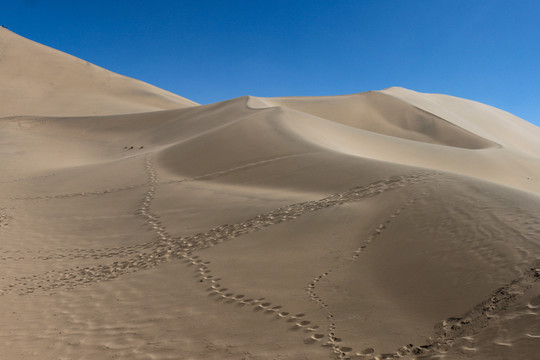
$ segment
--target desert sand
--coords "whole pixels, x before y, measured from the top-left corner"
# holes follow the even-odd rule
[[[264,98],[247,96],[204,106],[141,82],[116,74],[0,28],[0,151],[2,162],[0,176],[0,346],[2,359],[464,359],[536,359],[540,348],[540,129],[502,110],[465,99],[398,88],[342,96]]]

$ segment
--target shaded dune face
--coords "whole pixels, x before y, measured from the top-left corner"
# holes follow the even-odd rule
[[[442,94],[435,94],[421,93],[398,87],[393,87],[379,91],[383,93],[434,114],[468,131],[498,144],[503,147],[509,148],[527,154],[536,158],[540,157],[540,143],[538,139],[540,135],[540,128],[503,110],[474,101]]]
[[[282,106],[309,114],[348,126],[381,134],[416,141],[468,149],[481,149],[496,146],[496,144],[457,126],[440,117],[393,97],[380,92],[368,92],[352,95],[324,97],[272,98],[262,99],[269,106]]]
[[[262,111],[255,111],[245,107],[245,99],[237,99],[231,103],[211,114],[206,120],[212,122],[212,118],[220,120],[220,125],[210,128],[202,128],[196,133],[168,144],[166,148],[159,153],[160,164],[171,171],[179,174],[199,176],[211,172],[228,170],[237,167],[280,158],[296,157],[302,154],[319,151],[318,147],[287,131],[282,124],[282,112],[278,109],[266,109]],[[236,116],[229,116],[232,111]],[[199,161],[192,161],[195,157]]]

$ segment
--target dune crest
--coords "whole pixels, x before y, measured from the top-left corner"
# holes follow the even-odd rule
[[[295,110],[348,126],[377,133],[409,140],[469,149],[480,149],[496,146],[497,144],[482,138],[436,116],[397,99],[380,92],[367,92],[353,95],[322,97],[300,97],[259,99],[258,103],[251,105],[255,108],[261,108],[261,104],[265,103],[268,107],[275,106],[280,106]],[[255,99],[250,97],[250,104],[254,103]]]
[[[540,135],[540,129],[532,124],[509,113],[482,103],[441,94],[423,94],[403,88],[395,87],[383,90],[382,92],[407,102],[417,107],[441,117],[460,127],[494,142],[513,149],[524,152],[536,157],[540,156],[540,145],[537,139]]]

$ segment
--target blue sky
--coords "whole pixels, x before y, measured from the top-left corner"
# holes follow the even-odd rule
[[[118,73],[139,79],[204,104],[246,95],[265,96],[302,96],[347,94],[399,86],[423,92],[442,93],[479,101],[501,108],[540,126],[540,1],[466,0],[351,0],[196,1],[139,1],[107,0],[79,1],[3,0],[0,12],[0,22],[18,34],[71,54]]]

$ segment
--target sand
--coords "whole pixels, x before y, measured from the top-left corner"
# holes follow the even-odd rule
[[[0,98],[0,151],[3,160],[0,175],[0,309],[2,359],[386,359],[534,359],[540,348],[540,129],[521,119],[484,104],[444,95],[420,93],[400,88],[334,97],[263,98],[248,96],[203,106],[133,79],[126,78],[0,29],[0,75],[4,84]]]

